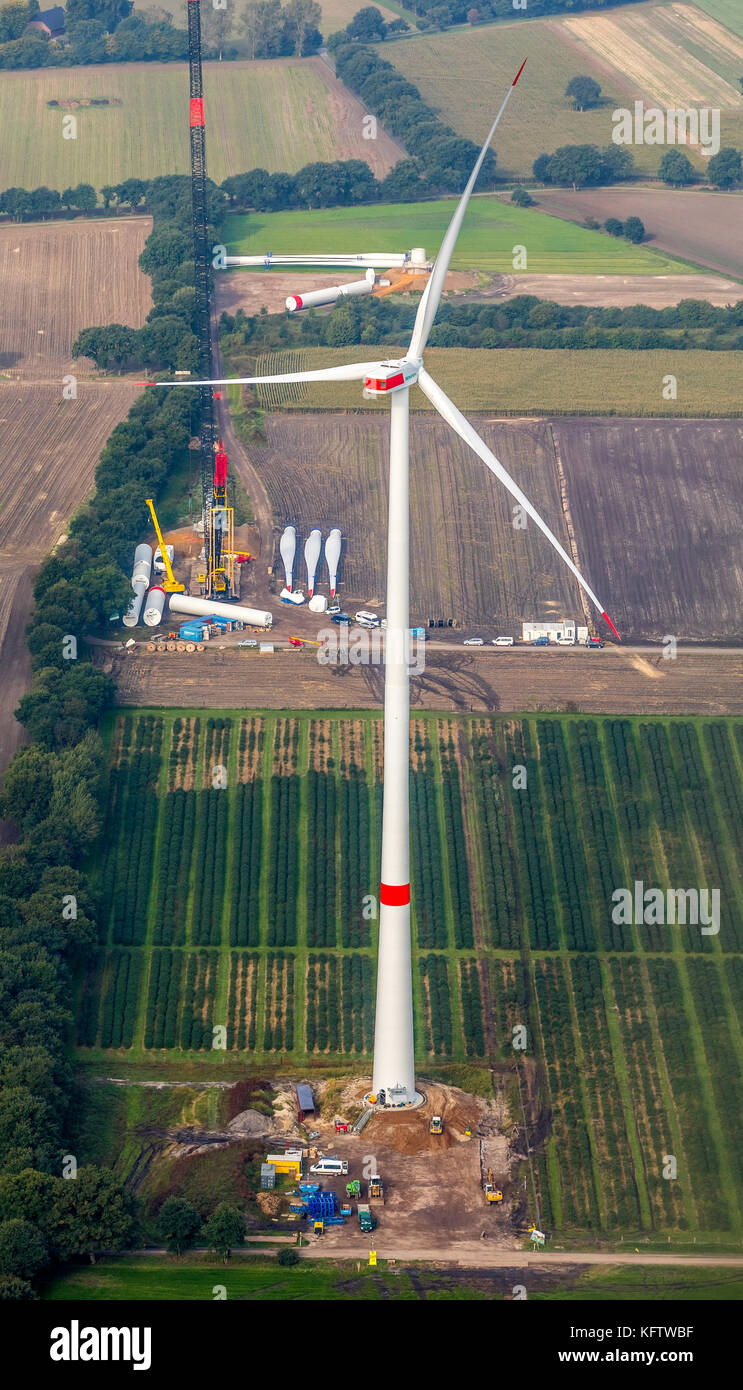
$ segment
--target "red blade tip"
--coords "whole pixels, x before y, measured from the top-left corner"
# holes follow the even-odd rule
[[[524,60],[516,76],[513,81],[512,86],[516,85],[523,70],[528,60]]]
[[[601,615],[607,623],[611,630],[614,634],[620,643],[622,639],[605,611]]]
[[[154,381],[136,381],[132,384],[146,386],[156,385],[157,383]]]

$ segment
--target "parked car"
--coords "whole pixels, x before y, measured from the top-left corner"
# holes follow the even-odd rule
[[[544,635],[539,637],[532,642],[532,645],[539,647],[546,647],[550,645],[550,640],[548,636]]]
[[[257,639],[241,639],[236,645],[240,647],[256,648],[258,645]]]
[[[473,638],[464,639],[463,645],[467,645],[480,646],[484,645],[483,639],[479,637],[471,637]]]
[[[331,621],[338,624],[346,624],[351,622],[350,615],[344,612],[338,612],[331,615]]]
[[[381,625],[381,620],[376,614],[368,610],[359,610],[355,615],[355,620],[360,626],[367,627],[377,627]]]
[[[514,638],[510,636],[499,636],[492,640],[492,644],[497,646],[506,647],[514,646]]]
[[[310,1167],[310,1173],[320,1175],[344,1176],[348,1174],[348,1162],[335,1157],[323,1157],[315,1164]]]
[[[599,638],[589,637],[586,646],[591,649],[598,649],[603,648],[604,644]]]

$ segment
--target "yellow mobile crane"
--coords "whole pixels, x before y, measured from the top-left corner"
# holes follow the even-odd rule
[[[155,511],[153,499],[146,499],[146,504],[150,510],[160,549],[161,556],[165,567],[166,575],[162,586],[165,592],[169,593],[184,592],[185,586],[175,579],[165,543]]]

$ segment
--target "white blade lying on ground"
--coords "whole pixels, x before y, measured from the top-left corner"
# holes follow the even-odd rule
[[[201,381],[191,379],[165,382],[149,381],[137,384],[164,386],[224,386],[232,384],[288,383],[310,381],[348,381],[361,380],[377,371],[385,365],[381,362],[364,362],[301,372],[254,377],[220,379]]]
[[[518,486],[470,424],[425,370],[421,367],[418,378],[418,385],[437,410],[469,447],[473,450],[520,504],[547,538],[578,581],[618,639],[619,635],[597,596],[592,590],[556,537]]]
[[[477,160],[449,225],[419,305],[407,356],[413,359],[421,357],[426,345],[430,331],[438,309],[451,257],[463,220],[467,205],[495,131],[525,64],[525,60],[508,90]]]

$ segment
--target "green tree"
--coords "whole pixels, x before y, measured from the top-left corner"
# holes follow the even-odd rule
[[[180,1255],[194,1244],[201,1225],[201,1218],[193,1206],[184,1199],[171,1195],[164,1201],[158,1216],[158,1228],[161,1236],[170,1251]]]
[[[582,111],[598,104],[601,96],[601,87],[592,77],[584,75],[577,75],[568,82],[565,93],[572,101],[575,109]]]
[[[49,1252],[44,1238],[37,1228],[29,1222],[15,1217],[0,1224],[0,1273],[24,1279],[32,1279],[49,1261]]]
[[[207,1245],[227,1263],[233,1247],[244,1245],[245,1225],[243,1214],[235,1206],[225,1202],[219,1204],[203,1226],[201,1234]]]
[[[93,1264],[97,1251],[122,1249],[131,1241],[134,1229],[132,1198],[115,1174],[109,1169],[86,1166],[78,1169],[77,1176],[63,1181],[53,1202],[51,1214],[54,1247],[60,1258],[69,1259],[77,1255],[87,1255]]]
[[[624,225],[621,220],[614,217],[609,217],[604,223],[604,230],[612,236],[619,237],[623,235]]]
[[[112,201],[116,202],[116,190],[115,186],[109,185],[104,185],[100,190],[102,199],[103,199],[104,208],[108,210]]]
[[[57,764],[56,756],[33,744],[17,752],[6,771],[0,802],[3,816],[11,818],[24,834],[45,818],[48,813],[52,792],[53,777]]]
[[[743,178],[743,160],[739,151],[731,147],[723,147],[718,154],[710,158],[708,166],[708,175],[710,182],[721,188],[730,188],[740,183]]]
[[[527,207],[532,205],[534,201],[528,191],[520,186],[518,186],[512,190],[511,201],[518,206],[523,207]]]
[[[62,203],[69,208],[75,208],[81,211],[92,211],[97,206],[97,196],[95,188],[89,184],[80,183],[76,186],[65,190],[62,195]]]
[[[201,27],[204,50],[208,55],[215,54],[222,62],[223,52],[228,44],[234,29],[235,20],[234,7],[226,2],[222,8],[216,8],[208,2],[201,10]]]
[[[384,39],[385,33],[385,22],[381,13],[375,6],[367,6],[358,11],[354,16],[347,28],[346,32],[350,38],[366,43],[378,42]]]
[[[241,28],[248,45],[248,57],[253,59],[277,57],[281,50],[283,38],[283,21],[280,0],[257,0],[257,2],[246,5],[241,16]]]
[[[11,1275],[0,1276],[0,1300],[37,1300],[38,1296],[29,1282]]]
[[[669,185],[683,186],[697,182],[698,177],[687,155],[677,149],[669,149],[664,155],[660,162],[658,173],[660,178]]]
[[[623,236],[631,242],[635,244],[639,244],[644,240],[646,232],[644,224],[640,218],[636,216],[631,216],[624,221],[622,232]]]
[[[285,45],[297,56],[308,56],[319,48],[321,41],[321,35],[318,27],[322,18],[321,5],[314,0],[290,0],[283,11],[283,21]]]

